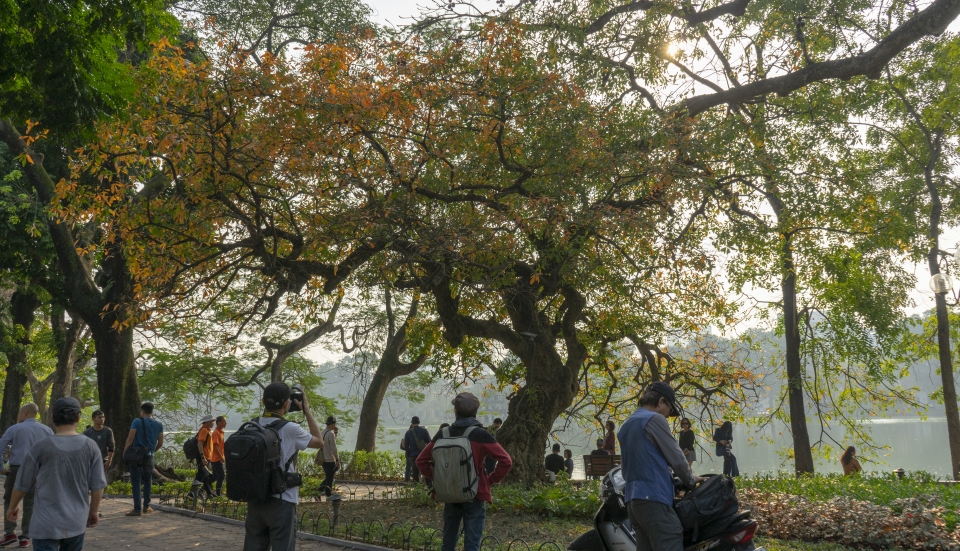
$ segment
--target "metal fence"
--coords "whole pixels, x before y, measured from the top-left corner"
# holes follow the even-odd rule
[[[386,525],[379,520],[368,521],[361,516],[348,517],[339,513],[337,505],[332,512],[309,509],[300,514],[297,520],[297,530],[306,533],[409,551],[439,551],[442,538],[441,529],[428,528],[416,523],[393,522]],[[161,505],[238,520],[245,519],[247,509],[245,503],[230,501],[223,497],[207,498],[203,496],[194,499],[188,492],[179,491],[174,494],[156,496],[157,502]],[[564,551],[563,547],[552,541],[530,543],[520,538],[505,542],[492,535],[486,535],[481,542],[481,551]],[[357,489],[345,494],[344,487],[338,486],[341,494],[352,499],[384,499],[372,497],[378,487],[357,497]],[[392,497],[397,497],[391,489],[383,489]],[[319,497],[305,502],[319,502]]]

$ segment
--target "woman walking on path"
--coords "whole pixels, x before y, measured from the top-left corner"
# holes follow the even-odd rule
[[[862,468],[856,456],[856,451],[854,446],[849,446],[841,457],[841,463],[844,475],[847,476],[854,475],[862,471]]]
[[[611,455],[616,455],[616,439],[615,424],[613,420],[608,420],[606,423],[606,432],[604,440],[603,449],[607,451]]]
[[[678,443],[692,471],[692,464],[697,460],[695,446],[696,446],[695,437],[690,420],[687,418],[683,418],[680,422],[681,431],[678,439]]]
[[[723,470],[723,474],[735,477],[740,476],[736,458],[732,453],[732,444],[733,440],[732,427],[732,422],[726,421],[715,431],[713,439],[716,443],[716,455],[724,457]]]

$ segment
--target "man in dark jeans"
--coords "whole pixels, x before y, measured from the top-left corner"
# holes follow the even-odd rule
[[[420,426],[420,420],[418,416],[413,416],[411,422],[411,426],[404,436],[404,447],[408,469],[405,477],[405,481],[413,480],[415,482],[420,482],[420,473],[416,466],[416,460],[422,450],[430,442],[431,438],[429,432],[424,428]]]
[[[683,528],[673,506],[674,496],[673,475],[677,476],[690,489],[703,479],[693,475],[682,451],[673,436],[666,421],[666,416],[679,416],[679,411],[674,390],[665,382],[654,382],[645,389],[639,401],[639,408],[623,423],[618,434],[622,455],[622,471],[625,482],[625,497],[629,517],[636,533],[636,551],[683,551]]]
[[[154,405],[150,402],[144,402],[141,407],[141,416],[133,421],[124,447],[124,457],[128,448],[135,445],[148,449],[147,453],[141,465],[130,465],[130,476],[134,505],[134,509],[125,515],[129,516],[139,516],[152,513],[153,509],[149,507],[151,496],[152,475],[154,467],[154,454],[162,447],[164,440],[162,423],[153,419]]]
[[[441,551],[455,551],[462,522],[464,534],[464,544],[463,551],[479,551],[484,524],[486,503],[492,503],[490,486],[504,478],[512,466],[512,459],[475,417],[479,407],[479,401],[472,393],[461,393],[452,401],[457,419],[450,428],[450,436],[461,436],[470,427],[475,427],[467,436],[471,446],[475,470],[478,478],[478,492],[474,500],[466,503],[445,503],[443,514],[444,521]],[[441,430],[421,452],[416,462],[419,471],[427,478],[434,479],[432,452],[435,443],[443,436]],[[496,469],[489,477],[483,467],[487,456],[492,456],[497,463]]]

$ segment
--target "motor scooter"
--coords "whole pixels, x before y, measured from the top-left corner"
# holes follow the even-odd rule
[[[601,505],[594,517],[594,528],[580,536],[567,547],[567,551],[634,551],[636,547],[636,536],[628,515],[624,495],[625,482],[622,475],[621,466],[616,466],[601,480]],[[751,518],[749,510],[734,516],[725,530],[719,535],[692,542],[687,542],[683,551],[767,551],[762,547],[757,547],[753,539],[758,527],[757,521]]]

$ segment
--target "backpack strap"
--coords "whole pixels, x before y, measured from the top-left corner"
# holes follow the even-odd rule
[[[464,432],[462,436],[466,437],[477,427],[473,426],[469,426]]]
[[[450,427],[446,427],[442,429],[442,438],[450,438]]]

